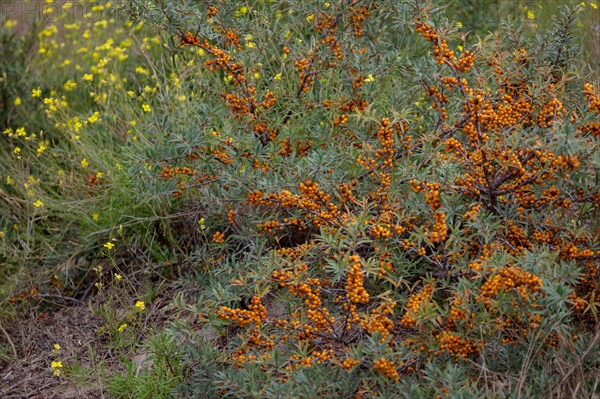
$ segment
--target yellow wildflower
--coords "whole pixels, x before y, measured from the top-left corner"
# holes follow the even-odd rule
[[[44,206],[44,203],[40,200],[39,199],[33,204],[36,208],[40,208]]]
[[[100,112],[94,112],[93,115],[88,118],[88,122],[90,123],[94,123],[100,120],[99,113]]]
[[[103,245],[103,246],[109,250],[109,251],[113,249],[114,248],[114,244],[112,242],[108,242]]]
[[[58,361],[52,361],[51,366],[54,375],[56,376],[60,376],[61,372],[61,370],[60,370],[63,366],[62,362]]]
[[[44,142],[41,142],[38,147],[37,149],[37,153],[40,154],[42,154],[47,148]]]
[[[142,301],[137,301],[135,305],[135,308],[139,311],[144,311],[145,309],[145,303]]]

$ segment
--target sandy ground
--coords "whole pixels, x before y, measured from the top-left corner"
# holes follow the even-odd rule
[[[1,321],[4,331],[0,331],[0,342],[12,352],[13,348],[17,353],[17,360],[0,360],[0,398],[5,399],[29,398],[34,399],[65,399],[86,398],[91,399],[107,397],[100,383],[77,386],[53,375],[51,364],[53,360],[61,360],[65,364],[71,364],[78,361],[85,366],[90,366],[90,353],[106,353],[95,349],[100,349],[103,343],[97,335],[98,328],[103,324],[102,319],[92,315],[87,304],[81,303],[75,306],[67,307],[48,313],[40,313],[36,316],[22,319],[17,323],[9,325]],[[52,355],[52,348],[57,342],[61,348],[57,359]],[[92,359],[98,361],[107,359]]]

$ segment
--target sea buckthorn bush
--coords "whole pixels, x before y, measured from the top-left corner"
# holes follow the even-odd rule
[[[67,223],[61,237],[91,259],[99,255],[124,263],[138,256],[150,262],[181,262],[187,266],[174,307],[181,318],[169,331],[180,345],[181,395],[189,397],[421,397],[590,396],[598,383],[599,214],[600,82],[589,66],[581,68],[581,53],[574,44],[578,18],[593,6],[564,7],[554,26],[541,36],[518,20],[476,40],[432,3],[378,0],[189,2],[127,0],[109,5],[116,17],[73,28],[78,60],[60,59],[55,29],[48,27],[38,36],[39,57],[47,72],[60,65],[74,74],[62,87],[69,92],[80,90],[85,100],[71,104],[68,97],[33,86],[30,100],[38,99],[49,123],[43,137],[13,125],[5,130],[7,170],[22,171],[5,182],[9,198],[29,210],[27,220],[5,224],[5,244],[19,251],[23,236],[43,237]],[[15,304],[37,296],[41,285],[12,296]],[[49,248],[46,241],[34,242],[31,258]],[[94,47],[81,41],[103,37]]]
[[[506,374],[501,391],[532,395],[559,389],[573,389],[571,375],[561,374],[555,355],[590,343],[597,320],[598,248],[598,85],[572,67],[577,53],[570,44],[578,9],[565,9],[554,30],[539,41],[511,25],[470,47],[457,27],[427,6],[383,1],[304,2],[292,6],[285,2],[211,2],[173,6],[132,1],[120,4],[123,11],[149,24],[170,40],[173,63],[194,65],[187,84],[202,92],[190,124],[170,129],[193,129],[185,149],[174,132],[165,132],[165,156],[155,157],[154,180],[172,188],[171,196],[177,205],[194,209],[202,220],[196,258],[202,274],[221,281],[216,287],[204,281],[196,312],[200,325],[223,332],[220,339],[190,344],[190,361],[195,362],[187,392],[238,397],[331,396],[378,397],[388,395],[447,396],[455,384],[466,384],[473,396],[491,392],[494,378],[476,378],[482,371]],[[552,365],[525,385],[512,370],[546,362]],[[182,111],[175,109],[163,118],[169,120]]]

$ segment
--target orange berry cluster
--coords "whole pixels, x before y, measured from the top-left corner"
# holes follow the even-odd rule
[[[292,195],[288,190],[283,190],[279,193],[271,193],[264,195],[258,191],[248,194],[248,204],[255,205],[280,206],[283,208],[295,208],[303,211],[308,218],[316,227],[327,226],[340,226],[345,225],[347,216],[340,211],[338,206],[331,201],[332,197],[320,189],[318,184],[310,180],[299,184],[300,195]]]
[[[350,22],[353,32],[354,37],[358,38],[362,37],[363,33],[363,27],[364,22],[370,15],[369,6],[364,6],[362,7],[350,7],[348,11],[349,13]]]
[[[588,110],[593,113],[600,115],[600,95],[597,94],[595,89],[593,85],[589,83],[585,83],[583,88],[583,92],[585,96],[585,99],[588,104]],[[596,138],[600,136],[600,121],[591,121],[583,124],[579,129],[584,133],[588,133],[592,135]]]
[[[305,324],[302,329],[303,333],[301,336],[304,336],[306,331],[316,330],[317,331],[323,330],[327,331],[330,326],[335,322],[334,318],[330,316],[329,312],[323,305],[321,297],[321,287],[323,284],[320,280],[312,278],[307,278],[305,283],[301,281],[301,276],[307,271],[307,265],[304,264],[292,273],[288,271],[277,270],[272,273],[272,277],[278,284],[287,289],[294,295],[304,299],[304,303],[307,307],[307,315],[313,324],[312,326]],[[292,325],[293,329],[298,329],[302,325],[298,322]]]
[[[178,167],[174,168],[170,167],[164,167],[160,173],[161,177],[165,179],[169,179],[175,176],[176,175],[180,175],[193,176],[197,174],[197,171],[189,168],[190,167]]]
[[[382,303],[370,313],[369,317],[364,320],[361,324],[362,328],[372,335],[376,333],[381,334],[380,342],[384,342],[391,334],[394,327],[394,323],[389,316],[393,315],[393,310],[395,306],[395,303]]]
[[[254,297],[251,299],[251,303],[248,307],[248,309],[232,309],[228,307],[221,307],[218,316],[223,319],[234,321],[241,327],[243,327],[253,323],[256,325],[261,325],[266,320],[267,314],[266,309],[262,303],[260,297]]]
[[[294,369],[305,368],[311,368],[315,364],[321,364],[324,362],[333,358],[334,352],[332,349],[324,349],[320,351],[316,350],[310,356],[302,357],[298,355],[294,354],[290,356],[290,360],[294,365]]]
[[[395,143],[395,134],[398,132],[405,132],[408,128],[408,124],[404,121],[396,123],[393,126],[389,118],[381,118],[381,127],[378,129],[377,134],[381,147],[375,151],[375,159],[360,156],[356,161],[363,166],[372,178],[379,182],[379,187],[377,191],[371,195],[375,203],[383,211],[388,210],[388,196],[393,168],[394,156],[396,152]]]
[[[353,358],[348,357],[346,358],[345,358],[341,364],[342,367],[347,370],[353,369],[354,367],[360,363],[359,361]]]
[[[465,51],[461,56],[458,61],[454,62],[453,64],[457,71],[461,73],[466,73],[471,69],[473,64],[474,64],[475,59],[475,55],[470,51],[469,50],[465,50]]]
[[[473,324],[472,320],[474,316],[472,312],[467,315],[468,309],[467,304],[464,297],[457,294],[454,299],[451,306],[450,310],[450,314],[446,322],[447,328],[453,328],[459,324],[466,324],[466,328],[473,328]]]
[[[466,361],[470,355],[478,352],[478,348],[469,338],[465,338],[456,333],[444,331],[442,333],[437,335],[436,338],[442,351],[447,351],[451,355]]]
[[[215,232],[212,238],[212,241],[217,244],[222,243],[225,241],[225,237],[224,234],[218,231],[216,232]]]
[[[401,320],[401,325],[405,328],[414,328],[416,325],[416,319],[419,312],[423,309],[431,305],[431,300],[434,288],[433,284],[426,284],[420,292],[411,295],[405,307],[406,311]]]
[[[538,126],[543,127],[541,128],[550,126],[554,123],[559,123],[562,121],[563,113],[563,105],[558,99],[554,98],[549,101],[543,105],[538,114],[537,121]]]
[[[377,371],[383,375],[387,378],[395,382],[397,382],[401,379],[394,363],[389,361],[384,358],[379,359],[374,361],[373,369]]]
[[[542,285],[540,278],[530,273],[514,267],[511,266],[498,270],[496,274],[492,275],[482,286],[480,290],[481,297],[484,304],[489,307],[491,298],[496,297],[500,291],[509,292],[513,290],[519,293],[523,300],[529,300],[530,295],[537,292],[541,289]]]
[[[369,299],[369,295],[364,286],[364,278],[363,267],[359,256],[354,255],[349,257],[350,269],[347,274],[346,295],[349,302],[354,304],[361,303],[368,303]]]
[[[303,58],[299,60],[294,60],[294,66],[298,72],[299,76],[300,85],[300,89],[303,93],[309,91],[314,84],[314,79],[318,78],[319,74],[315,72],[311,72],[311,66],[315,59],[314,54],[308,58]]]
[[[192,32],[187,32],[181,37],[180,44],[182,46],[196,46],[200,44],[200,40],[198,36],[191,33]]]
[[[416,31],[428,41],[434,43],[433,50],[433,54],[438,64],[450,63],[454,57],[454,52],[450,50],[446,40],[441,37],[438,33],[437,30],[427,23],[422,21],[417,17],[414,22]]]

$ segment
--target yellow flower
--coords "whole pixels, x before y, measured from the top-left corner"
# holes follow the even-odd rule
[[[41,144],[40,142],[38,149],[37,147],[37,152],[38,154],[42,154],[47,148],[43,142]]]
[[[103,245],[103,246],[109,250],[109,251],[113,249],[111,248],[114,248],[114,244],[112,242],[108,242]]]
[[[84,167],[88,167],[89,163],[88,165],[88,162],[86,158],[83,158],[80,163],[82,163],[80,164]]]
[[[598,9],[598,7],[596,3],[590,2],[590,6],[595,9]]]
[[[99,113],[100,112],[94,112],[93,115],[88,118],[88,122],[90,123],[94,123],[100,120]]]
[[[92,218],[94,221],[98,221],[99,219],[99,214],[97,213],[93,213]]]
[[[535,14],[530,10],[527,10],[527,17],[528,19],[533,20],[535,18]]]
[[[72,91],[75,89],[76,85],[77,84],[73,81],[69,80],[66,82],[65,82],[63,86],[64,90],[68,91]]]
[[[84,74],[83,79],[83,80],[88,81],[94,80],[93,79],[93,74]]]
[[[204,225],[205,220],[204,218],[200,218],[198,222],[200,229],[203,230],[206,228],[205,223]]]
[[[144,103],[142,106],[143,111],[147,113],[151,112],[151,108],[149,104]]]
[[[20,106],[22,102],[21,98],[19,97],[17,97],[14,101],[14,105],[16,106]]]
[[[278,73],[278,74],[274,76],[273,80],[281,80],[282,78],[282,73]]]
[[[117,282],[120,281],[121,281],[122,277],[120,274],[116,273],[114,276],[114,277]]]
[[[135,305],[135,308],[139,311],[144,311],[145,309],[145,303],[142,301],[137,301]]]
[[[13,183],[13,178],[12,180],[11,176],[7,176],[6,179],[6,184],[8,185],[12,185]]]
[[[363,81],[366,82],[373,82],[374,80],[373,75],[371,74],[369,74],[367,78]]]
[[[32,90],[32,98],[40,97],[42,93],[41,89],[39,89],[39,87],[37,88]]]
[[[40,200],[39,199],[33,204],[36,208],[40,208],[44,206],[44,203]]]
[[[326,8],[330,7],[330,3],[329,2],[325,2],[324,5]]]
[[[126,329],[128,325],[125,323],[123,324],[118,327],[118,331],[121,333]]]
[[[55,351],[59,351],[61,348],[59,344],[54,344],[53,347]]]
[[[309,22],[310,22],[314,19],[315,15],[311,14],[312,15],[308,15],[306,18],[306,21]]]
[[[58,361],[52,361],[51,366],[54,375],[56,376],[60,376],[61,372],[60,368],[61,369],[63,367],[62,362]]]

